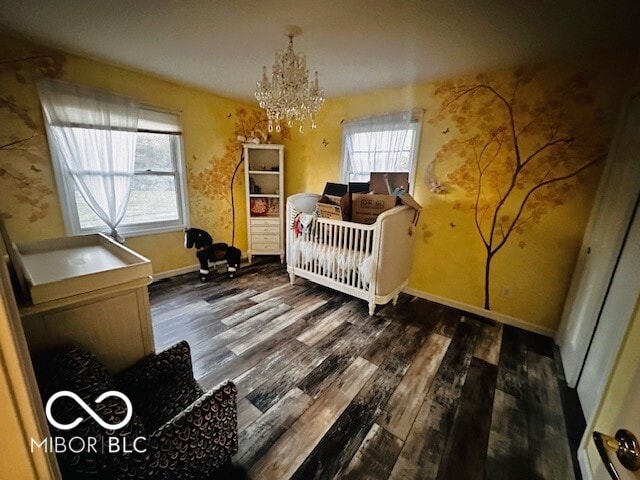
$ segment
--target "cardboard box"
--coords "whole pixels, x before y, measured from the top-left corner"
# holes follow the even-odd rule
[[[327,183],[324,188],[323,195],[318,201],[316,207],[319,217],[340,220],[350,220],[351,216],[351,199],[347,185],[332,183]]]
[[[319,217],[324,218],[350,221],[350,210],[351,212],[349,194],[345,194],[344,196],[337,199],[326,196],[322,196],[318,201],[316,207]]]
[[[352,194],[352,208],[351,220],[358,223],[371,224],[375,222],[377,218],[381,213],[398,205],[403,204],[412,207],[416,212],[414,219],[414,224],[416,224],[421,210],[421,207],[410,194],[406,193],[399,196],[376,194]]]
[[[404,194],[399,195],[400,203],[408,206],[419,212],[422,208],[420,204],[408,193],[404,193]]]
[[[368,193],[371,191],[369,182],[350,182],[348,185],[348,192],[353,194],[354,193]]]
[[[407,172],[371,172],[370,177],[370,191],[376,194],[382,194],[391,195],[396,188],[404,188],[405,191],[409,192],[409,176]]]
[[[323,195],[331,197],[341,197],[348,192],[348,186],[344,184],[335,183],[327,182],[325,185],[323,192]]]
[[[375,222],[379,214],[396,206],[399,198],[391,195],[371,194],[352,194],[352,221],[365,224],[371,224]]]

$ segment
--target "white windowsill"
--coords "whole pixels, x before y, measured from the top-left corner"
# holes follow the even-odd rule
[[[153,228],[137,228],[133,227],[130,231],[128,228],[118,229],[119,234],[126,239],[131,237],[135,237],[180,231],[184,231],[185,225],[171,225],[173,226],[168,226]],[[69,236],[77,236],[95,233],[103,233],[109,236],[111,232],[107,229],[97,229],[95,230],[88,230],[77,233],[69,233]]]

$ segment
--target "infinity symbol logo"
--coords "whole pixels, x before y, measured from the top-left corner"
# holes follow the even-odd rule
[[[104,428],[115,430],[123,428],[130,420],[133,414],[131,401],[126,395],[118,391],[109,391],[105,392],[96,398],[95,403],[101,403],[105,398],[112,397],[120,398],[126,405],[127,409],[127,413],[123,421],[114,424],[110,424],[106,422],[76,394],[70,391],[60,391],[50,397],[47,402],[45,411],[47,418],[52,425],[61,430],[69,430],[74,428],[83,421],[83,417],[79,417],[69,424],[62,424],[58,422],[53,418],[51,410],[53,404],[59,397],[68,397],[74,400],[81,407],[100,425]]]

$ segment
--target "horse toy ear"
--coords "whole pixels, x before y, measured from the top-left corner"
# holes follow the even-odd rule
[[[185,227],[184,232],[184,246],[185,248],[189,248],[188,245],[188,236],[189,228]]]

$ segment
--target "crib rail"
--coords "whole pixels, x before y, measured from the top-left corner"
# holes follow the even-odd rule
[[[314,217],[307,225],[302,225],[302,232],[297,234],[290,229],[290,238],[291,254],[289,260],[291,267],[333,282],[333,287],[345,286],[345,292],[355,289],[365,292],[369,291],[375,267],[372,255],[374,240],[375,225],[366,225]]]
[[[320,218],[312,214],[315,210],[315,205],[320,196],[308,193],[302,193],[288,197],[287,208],[287,267],[292,285],[297,276],[367,301],[370,315],[374,314],[376,304],[396,303],[400,291],[406,286],[412,262],[415,238],[412,234],[412,227],[415,223],[415,214],[411,208],[402,205],[381,213],[375,223],[370,225]],[[295,217],[303,221],[293,229]],[[390,252],[395,250],[393,254],[381,255],[383,251]]]

